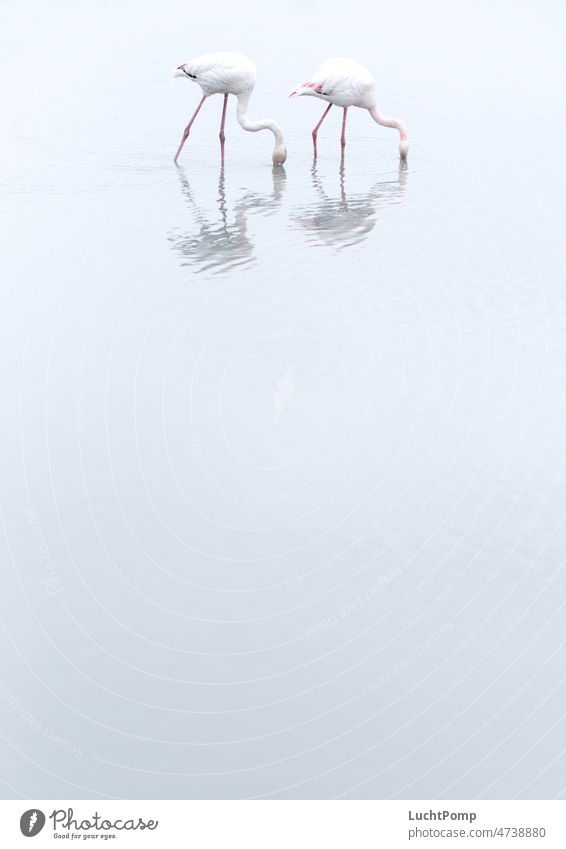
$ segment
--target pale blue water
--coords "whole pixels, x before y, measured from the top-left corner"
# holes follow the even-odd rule
[[[168,0],[161,4],[18,4],[0,3],[3,118],[1,180],[3,216],[2,383],[0,774],[5,797],[531,798],[565,796],[564,564],[565,158],[563,147],[561,15],[550,2],[519,13],[510,3],[459,10],[448,4],[389,6],[353,3],[347,20],[339,3],[219,4],[211,12]],[[289,158],[283,170],[270,168],[271,136],[242,133],[229,109],[226,166],[221,171],[217,137],[222,100],[206,103],[176,169],[171,160],[199,92],[169,72],[193,54],[235,48],[254,57],[260,75],[250,114],[277,117],[285,132]],[[345,163],[340,167],[338,109],[320,130],[318,163],[313,167],[309,135],[324,106],[316,100],[287,101],[286,94],[327,55],[350,54],[376,71],[382,111],[404,118],[412,137],[408,167],[399,167],[397,135],[352,111]]]

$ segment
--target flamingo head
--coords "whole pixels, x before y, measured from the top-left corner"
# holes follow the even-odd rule
[[[284,144],[276,144],[273,151],[272,157],[273,165],[276,166],[283,165],[287,158],[287,153],[286,148]]]

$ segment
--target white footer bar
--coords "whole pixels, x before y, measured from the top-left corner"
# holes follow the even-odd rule
[[[193,847],[204,849],[395,849],[399,847],[478,847],[514,847],[520,849],[566,849],[566,802],[560,801],[294,801],[170,801],[156,800],[96,801],[11,800],[0,802],[0,846],[10,849],[23,846],[78,845],[127,847],[134,846],[170,849]]]

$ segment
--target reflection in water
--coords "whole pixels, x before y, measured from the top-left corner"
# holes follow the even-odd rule
[[[283,167],[274,167],[272,172],[273,186],[272,192],[268,194],[248,193],[239,198],[230,211],[226,197],[224,165],[222,165],[219,176],[217,200],[219,215],[212,220],[193,199],[189,181],[180,167],[179,172],[183,194],[198,226],[198,232],[172,234],[169,238],[174,248],[182,257],[181,265],[196,267],[197,272],[210,271],[219,272],[250,264],[255,261],[254,246],[248,233],[248,212],[265,211],[270,214],[281,204],[287,176]]]
[[[312,182],[319,199],[316,205],[302,206],[293,217],[293,221],[300,224],[308,233],[308,241],[330,245],[340,250],[357,244],[364,240],[375,227],[378,211],[388,205],[400,203],[407,180],[408,164],[406,160],[400,160],[398,176],[393,180],[377,182],[369,192],[347,195],[345,184],[345,168],[343,159],[340,168],[340,192],[339,197],[329,197],[322,185],[315,160],[312,167]]]

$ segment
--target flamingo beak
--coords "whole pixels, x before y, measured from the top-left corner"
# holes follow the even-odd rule
[[[298,96],[298,92],[297,90],[293,90],[289,95],[288,97],[290,98]]]
[[[173,77],[182,77],[187,76],[184,70],[184,65],[181,65],[176,68],[173,73]]]

